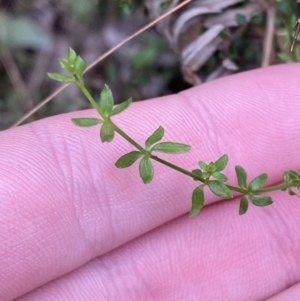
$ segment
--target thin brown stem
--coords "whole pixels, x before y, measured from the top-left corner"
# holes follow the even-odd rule
[[[274,46],[273,48],[273,42],[274,38],[275,28],[276,10],[274,6],[272,6],[267,9],[267,21],[265,34],[264,41],[263,52],[262,67],[265,67],[270,65],[271,63]]]

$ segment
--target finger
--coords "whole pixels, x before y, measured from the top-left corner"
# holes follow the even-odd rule
[[[191,219],[184,216],[161,227],[106,255],[92,261],[81,268],[29,294],[17,301],[55,300],[59,301],[96,300],[130,300],[135,301],[146,300],[194,300],[205,301],[209,300],[252,301],[265,300],[300,281],[300,253],[299,232],[294,230],[299,228],[300,204],[280,191],[271,195],[277,200],[276,205],[262,209],[252,205],[246,216],[237,216],[238,199],[222,202],[205,208],[198,217]],[[283,293],[288,298],[280,298],[273,300],[299,300],[288,296],[297,296],[294,289]]]
[[[108,145],[99,143],[99,128],[83,129],[74,127],[70,121],[70,117],[96,116],[94,112],[85,111],[59,116],[9,131],[1,133],[0,183],[1,187],[0,220],[1,253],[3,259],[0,264],[0,278],[5,280],[0,284],[0,297],[11,299],[72,270],[92,259],[188,211],[190,207],[191,192],[196,184],[181,175],[155,163],[156,177],[150,185],[144,186],[138,178],[137,166],[125,170],[117,171],[113,164],[124,152],[133,150],[125,141],[117,137],[113,143]],[[197,160],[215,160],[226,151],[233,162],[245,166],[250,177],[266,171],[270,173],[270,183],[279,182],[285,169],[299,166],[298,145],[299,119],[300,105],[298,100],[300,95],[296,88],[296,78],[300,75],[296,64],[260,70],[228,78],[195,88],[177,96],[171,96],[135,105],[116,120],[122,128],[141,143],[161,124],[167,129],[165,139],[192,144],[194,150],[187,155],[171,158],[173,162],[189,169],[197,168]],[[228,168],[229,180],[234,180],[233,165]],[[216,197],[209,197],[207,203],[216,201]]]
[[[300,284],[298,281],[298,283],[286,289],[272,297],[266,300],[267,301],[279,301],[292,300],[296,300],[299,298],[300,292]]]

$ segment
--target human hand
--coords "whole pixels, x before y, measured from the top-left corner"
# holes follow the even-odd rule
[[[250,207],[246,215],[238,216],[238,199],[221,201],[211,194],[206,199],[206,205],[214,204],[203,209],[197,217],[190,219],[187,214],[191,205],[191,193],[197,183],[176,172],[154,163],[156,174],[152,183],[145,186],[138,177],[137,166],[118,171],[114,165],[117,159],[132,147],[118,137],[110,144],[100,144],[98,128],[82,129],[74,126],[69,119],[73,117],[97,116],[95,111],[83,111],[53,117],[0,133],[0,140],[0,280],[0,300],[36,301],[119,300],[186,300],[231,300],[263,300],[279,293],[277,300],[297,300],[291,297],[293,292],[299,295],[300,287],[287,288],[298,283],[300,279],[299,200],[282,192],[271,193],[275,201],[272,206],[264,208]],[[239,164],[246,168],[250,179],[266,171],[269,175],[268,184],[280,183],[285,169],[299,169],[300,161],[299,149],[300,107],[299,66],[295,64],[258,70],[233,76],[191,89],[180,94],[133,104],[130,109],[114,119],[127,132],[141,142],[161,124],[166,130],[165,138],[192,145],[192,152],[169,159],[190,170],[196,168],[199,160],[212,161],[227,153],[230,159],[227,173],[230,183],[236,183],[234,166]]]

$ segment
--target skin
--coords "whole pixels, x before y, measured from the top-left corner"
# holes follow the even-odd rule
[[[111,144],[101,144],[99,138],[99,126],[87,129],[75,127],[69,119],[73,117],[97,117],[93,109],[56,116],[0,133],[0,280],[0,300],[36,301],[103,300],[171,300],[214,300],[293,300],[300,294],[300,248],[299,229],[300,200],[283,192],[270,193],[275,202],[272,206],[261,208],[250,205],[246,215],[238,216],[239,197],[222,201],[208,192],[204,210],[194,219],[188,218],[192,191],[197,186],[196,182],[164,166],[154,163],[156,175],[151,185],[143,185],[138,175],[138,165],[122,170],[115,169],[114,163],[123,154],[134,149],[118,136]],[[196,168],[198,160],[209,161],[217,159],[226,152],[230,159],[226,173],[231,184],[236,184],[234,165],[242,165],[247,171],[249,180],[265,171],[269,174],[268,185],[280,183],[284,170],[300,168],[300,110],[299,65],[293,64],[261,69],[229,77],[196,87],[180,94],[133,104],[130,109],[113,119],[121,128],[141,143],[161,124],[165,129],[165,140],[192,144],[192,151],[183,155],[162,157],[190,170]]]

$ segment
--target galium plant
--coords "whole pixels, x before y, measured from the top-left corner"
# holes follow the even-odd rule
[[[175,154],[182,154],[188,152],[192,147],[183,143],[162,141],[164,134],[164,130],[161,126],[146,139],[144,146],[140,145],[113,122],[112,117],[121,113],[129,107],[132,102],[131,98],[114,107],[114,100],[112,92],[107,85],[105,86],[98,100],[93,97],[84,84],[83,75],[87,65],[85,61],[70,47],[67,59],[60,59],[59,61],[62,68],[69,72],[70,76],[56,73],[48,73],[49,77],[60,82],[76,84],[94,108],[99,114],[99,118],[75,118],[71,120],[76,126],[85,127],[100,126],[100,137],[102,142],[111,142],[117,133],[136,148],[136,150],[125,154],[117,160],[115,164],[117,168],[127,168],[139,161],[139,173],[143,183],[148,184],[151,182],[154,176],[154,169],[152,161],[156,161],[195,180],[198,184],[192,193],[192,204],[190,212],[191,217],[197,215],[203,207],[205,202],[205,190],[208,189],[214,194],[225,199],[229,199],[233,198],[233,191],[241,194],[239,209],[239,214],[242,215],[247,212],[249,203],[261,207],[269,205],[273,203],[272,198],[265,194],[269,192],[279,190],[287,191],[290,195],[300,196],[300,173],[292,170],[284,171],[282,184],[266,187],[268,175],[264,173],[249,181],[245,169],[241,166],[236,166],[235,170],[238,182],[238,186],[234,186],[227,183],[229,179],[221,172],[226,168],[229,159],[226,153],[214,162],[207,163],[202,161],[198,162],[199,167],[191,171],[185,169],[163,159],[157,155],[158,153]]]

